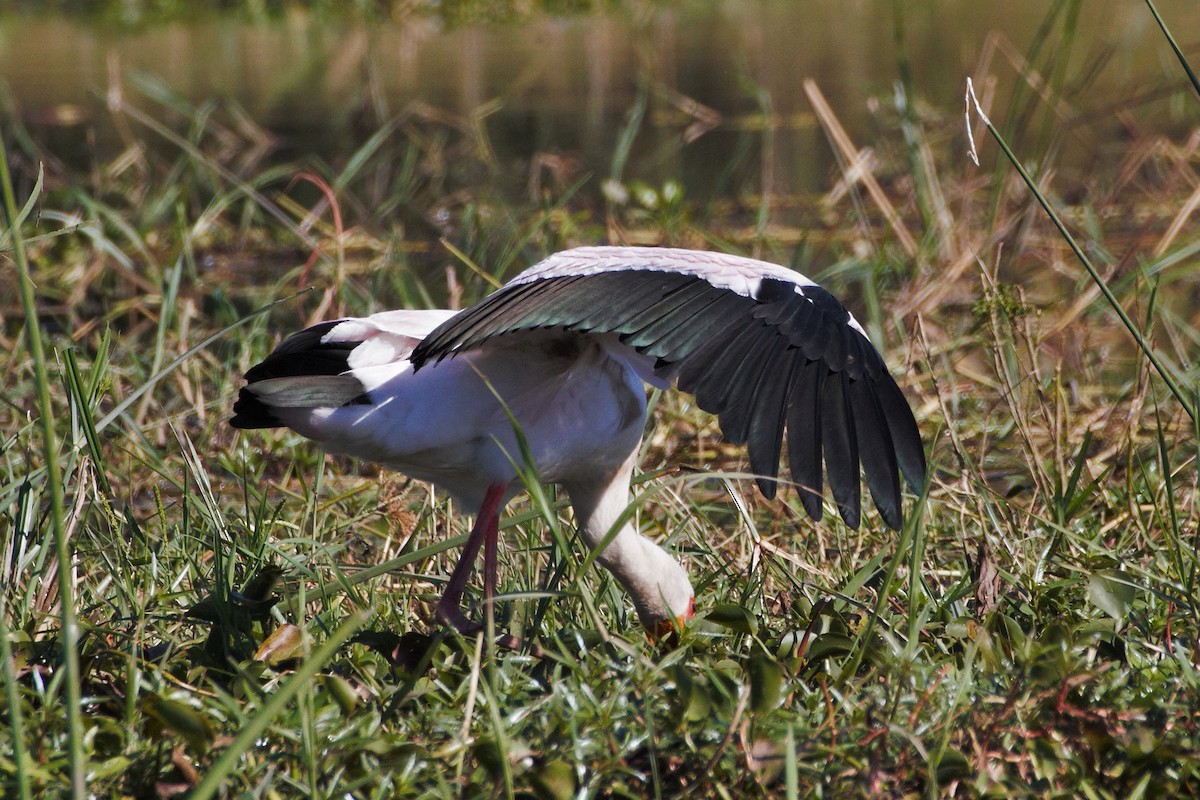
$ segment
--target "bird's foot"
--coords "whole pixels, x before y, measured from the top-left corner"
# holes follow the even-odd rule
[[[473,636],[484,631],[486,626],[467,617],[460,607],[445,607],[439,604],[435,610],[435,615],[439,622],[452,628],[465,637]],[[525,650],[538,659],[543,656],[543,651],[536,642],[525,640],[505,631],[497,633],[496,646],[506,650],[517,651]]]
[[[444,625],[452,628],[464,636],[471,636],[483,630],[483,625],[468,618],[459,606],[455,605],[451,607],[440,604],[435,608],[435,618]]]

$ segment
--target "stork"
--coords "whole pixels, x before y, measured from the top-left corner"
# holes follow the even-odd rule
[[[490,605],[495,592],[498,527],[501,509],[523,486],[518,467],[532,468],[543,482],[562,485],[570,499],[581,538],[628,593],[645,628],[659,634],[690,619],[696,609],[693,588],[682,565],[622,517],[630,501],[630,482],[646,419],[646,384],[693,393],[698,407],[716,416],[727,440],[747,445],[750,468],[764,497],[774,498],[785,430],[790,475],[808,516],[821,520],[825,478],[841,517],[853,529],[861,523],[860,466],[880,517],[893,530],[902,526],[901,472],[912,491],[922,491],[926,457],[911,408],[861,326],[833,295],[792,269],[736,255],[653,247],[584,247],[553,254],[464,311],[398,310],[324,322],[292,335],[247,373],[230,423],[237,428],[289,427],[329,451],[376,462],[441,488],[466,507],[479,509],[472,529],[435,611],[439,620],[464,632],[478,629],[462,611],[462,597],[481,547],[484,552],[484,597]]]

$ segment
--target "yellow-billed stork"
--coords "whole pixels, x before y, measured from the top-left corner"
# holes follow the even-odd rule
[[[765,497],[773,497],[786,427],[790,474],[808,515],[821,519],[824,472],[842,519],[852,528],[860,523],[860,465],[880,516],[893,529],[903,523],[899,471],[916,493],[925,481],[925,459],[916,421],[899,388],[858,322],[833,295],[795,271],[762,261],[711,252],[641,247],[584,247],[553,254],[466,311],[400,310],[326,322],[294,334],[248,372],[230,423],[237,428],[290,427],[327,450],[373,461],[437,486],[466,506],[480,511],[436,611],[439,620],[465,631],[475,628],[462,612],[462,596],[481,545],[485,555],[485,597],[494,594],[499,513],[522,486],[516,465],[523,461],[513,421],[520,427],[539,479],[561,485],[570,497],[581,537],[590,549],[601,545],[630,502],[630,481],[646,418],[645,382],[665,389],[672,380],[718,419],[724,435],[735,444],[747,443],[750,466]],[[694,614],[694,593],[684,567],[627,521],[598,557],[630,595],[644,626],[659,633]]]

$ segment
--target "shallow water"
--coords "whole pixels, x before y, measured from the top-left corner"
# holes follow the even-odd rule
[[[130,90],[130,75],[148,74],[184,101],[231,98],[276,137],[285,153],[348,154],[378,122],[416,104],[483,125],[499,159],[524,159],[540,153],[579,159],[590,174],[608,175],[618,137],[642,96],[646,110],[626,173],[652,180],[682,176],[691,188],[721,188],[723,170],[738,158],[777,194],[828,189],[834,158],[803,86],[811,78],[858,148],[876,142],[883,115],[895,113],[892,95],[902,54],[911,66],[913,92],[923,113],[946,119],[961,116],[965,78],[995,82],[998,105],[1022,81],[1020,62],[1051,5],[1041,0],[971,3],[949,0],[903,3],[903,49],[897,47],[891,0],[848,0],[727,2],[536,20],[516,25],[446,29],[433,19],[414,17],[367,25],[331,20],[293,9],[277,20],[253,21],[229,17],[119,31],[72,17],[0,14],[0,72],[30,133],[60,149],[115,145],[104,103],[105,94],[122,75],[127,100],[152,109],[154,103]],[[1134,107],[1142,131],[1182,132],[1188,118],[1181,72],[1143,3],[1085,0],[1071,56],[1067,88],[1078,87],[1099,64],[1084,90],[1059,98],[1064,125],[1085,119],[1090,136],[1124,136],[1114,111],[1144,96]],[[1183,43],[1200,25],[1200,4],[1192,0],[1159,0],[1158,7]],[[965,141],[941,143],[965,155]],[[1091,142],[1089,159],[1106,144]]]

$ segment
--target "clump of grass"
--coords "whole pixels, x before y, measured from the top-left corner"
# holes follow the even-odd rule
[[[494,167],[480,126],[415,106],[385,121],[344,164],[228,160],[229,108],[193,108],[146,82],[121,100],[134,140],[98,182],[61,172],[6,241],[28,249],[38,287],[31,311],[3,309],[38,325],[7,327],[0,510],[5,528],[1,627],[7,714],[0,733],[6,795],[77,791],[139,795],[615,796],[1184,795],[1197,793],[1197,426],[1183,408],[1195,402],[1196,314],[1170,297],[1195,292],[1190,221],[1175,218],[1191,187],[1166,149],[1135,142],[1127,161],[1093,180],[1117,189],[1074,204],[1039,184],[1114,296],[1178,384],[1168,391],[1010,170],[978,171],[943,147],[960,122],[916,114],[911,79],[887,131],[904,138],[884,166],[900,178],[864,191],[832,107],[821,115],[847,166],[807,242],[784,241],[759,222],[783,198],[750,197],[728,212],[635,174],[618,148],[605,187],[551,184],[531,199],[526,176]],[[854,533],[833,517],[811,526],[792,495],[765,502],[737,477],[746,463],[684,395],[655,395],[633,515],[689,563],[702,615],[674,650],[646,643],[621,592],[575,550],[564,502],[537,490],[505,515],[498,623],[539,646],[514,653],[438,630],[429,613],[465,528],[452,506],[420,486],[317,451],[287,431],[236,438],[224,422],[241,371],[288,329],[336,313],[472,301],[536,256],[570,244],[603,240],[610,229],[637,241],[718,242],[794,264],[857,295],[917,409],[935,467],[928,496],[899,537],[873,523]],[[1072,4],[1061,5],[1028,55],[1027,80],[1072,46]],[[1027,120],[1066,86],[1065,70],[1049,70],[1048,96],[1016,95],[1008,119]],[[18,186],[35,186],[37,149],[14,154]],[[1047,123],[1035,160],[1051,176],[1059,132]],[[1136,231],[1105,226],[1143,209]],[[1156,185],[1129,177],[1162,162]]]

